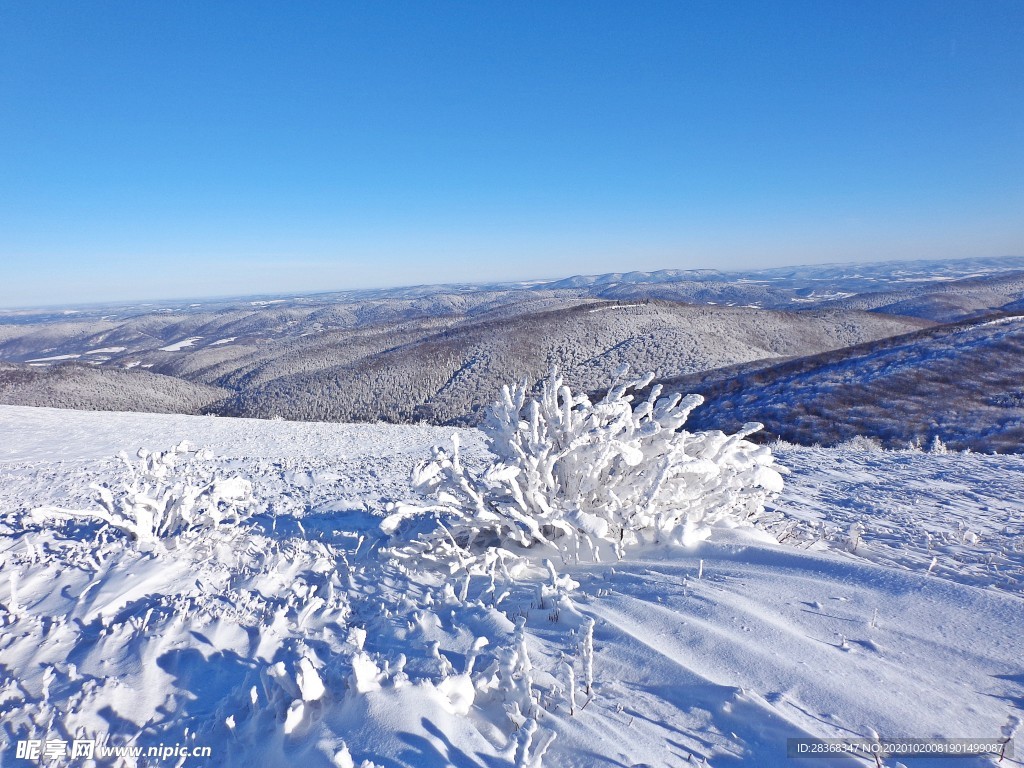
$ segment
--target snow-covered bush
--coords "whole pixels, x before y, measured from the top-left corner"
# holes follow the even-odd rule
[[[100,520],[140,541],[150,541],[237,525],[252,514],[254,507],[251,482],[241,477],[221,477],[207,463],[211,457],[208,451],[195,449],[185,441],[166,451],[156,452],[140,449],[134,464],[124,452],[118,455],[127,467],[129,477],[120,487],[112,488],[95,484],[91,486],[100,508],[81,510],[43,508],[34,511],[36,517],[57,514]]]
[[[600,542],[610,542],[621,556],[623,546],[644,541],[676,541],[688,545],[707,537],[711,525],[723,522],[737,524],[756,520],[768,496],[781,490],[782,479],[769,449],[744,439],[761,427],[752,422],[732,436],[719,431],[690,433],[682,429],[690,412],[704,401],[699,395],[661,397],[661,386],[654,387],[646,399],[635,404],[632,391],[649,386],[652,376],[634,380],[624,379],[629,369],[621,368],[604,398],[593,404],[586,395],[574,395],[554,370],[543,383],[538,399],[529,399],[526,384],[503,388],[482,426],[495,460],[481,472],[473,472],[462,464],[457,437],[451,450],[435,447],[433,458],[416,466],[412,480],[416,491],[436,497],[442,517],[438,528],[422,537],[422,555],[441,552],[443,560],[490,565],[497,550],[546,544],[560,551],[563,557],[599,557]],[[396,520],[388,520],[384,530],[394,529]],[[491,553],[481,564],[480,553]]]
[[[836,447],[844,450],[864,452],[879,452],[885,450],[879,438],[863,435],[855,435],[855,436],[838,444]]]

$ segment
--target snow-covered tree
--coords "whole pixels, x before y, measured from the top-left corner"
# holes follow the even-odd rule
[[[174,537],[178,535],[234,526],[252,514],[254,507],[251,482],[241,477],[222,477],[203,462],[211,458],[208,451],[196,450],[185,441],[167,451],[157,452],[139,449],[137,462],[133,463],[123,451],[119,456],[127,468],[129,475],[127,482],[113,488],[93,484],[99,508],[75,510],[44,508],[33,510],[36,517],[54,514],[100,520],[142,542]]]
[[[573,394],[554,370],[545,381],[537,398],[529,398],[526,383],[504,388],[482,426],[495,459],[482,471],[476,473],[463,466],[456,438],[451,449],[435,448],[433,457],[414,468],[413,484],[417,491],[437,498],[441,527],[421,539],[430,550],[449,549],[464,560],[489,550],[542,545],[554,547],[565,557],[598,557],[600,542],[610,542],[617,548],[644,541],[675,541],[689,545],[707,537],[713,524],[752,522],[759,515],[768,496],[781,490],[783,481],[769,448],[745,440],[761,426],[752,422],[732,436],[719,431],[690,433],[682,429],[690,412],[704,401],[699,395],[661,397],[661,386],[654,386],[646,399],[634,404],[634,392],[649,385],[652,377],[630,380],[625,367],[618,370],[605,397],[594,404],[586,395]]]

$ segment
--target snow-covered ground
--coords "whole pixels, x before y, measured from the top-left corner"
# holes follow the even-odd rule
[[[176,352],[192,346],[198,341],[202,339],[202,337],[191,337],[160,348],[161,351]]]
[[[415,426],[317,424],[165,415],[100,413],[0,406],[0,765],[41,764],[15,757],[19,739],[62,740],[108,735],[112,745],[211,747],[211,758],[97,758],[99,765],[402,766],[585,766],[874,765],[874,760],[790,760],[785,740],[798,737],[928,737],[997,739],[1010,718],[1024,712],[1024,457],[779,447],[779,462],[793,470],[766,523],[782,544],[761,531],[721,529],[698,547],[636,547],[620,562],[558,566],[580,586],[570,593],[548,588],[544,576],[492,587],[487,576],[454,585],[430,570],[409,569],[389,556],[379,524],[392,503],[410,499],[409,471],[453,430]],[[211,468],[250,479],[260,508],[241,537],[212,533],[180,546],[131,542],[108,526],[32,510],[96,508],[90,483],[116,484],[127,471],[117,452],[169,448],[184,439],[212,450]],[[1017,758],[906,759],[907,766],[1022,765]],[[482,463],[485,445],[476,430],[458,430],[468,463]]]

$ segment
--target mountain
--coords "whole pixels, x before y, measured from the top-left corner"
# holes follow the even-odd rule
[[[94,410],[197,414],[204,408],[228,395],[228,391],[146,371],[107,369],[81,364],[63,364],[42,369],[0,362],[0,402],[12,405],[25,405]]]
[[[337,421],[419,421],[460,424],[474,423],[502,385],[525,377],[535,382],[556,364],[572,386],[589,390],[607,382],[611,371],[626,363],[634,370],[671,376],[752,360],[805,355],[915,330],[927,322],[859,312],[825,313],[794,313],[742,308],[712,307],[653,301],[644,303],[588,302],[566,308],[511,317],[486,318],[437,331],[429,336],[375,352],[365,347],[344,348],[316,357],[319,370],[307,370],[313,365],[309,352],[267,361],[260,370],[250,372],[249,385],[211,410],[222,415]],[[340,356],[352,356],[351,362],[327,365]],[[308,369],[289,372],[298,364]]]
[[[460,284],[326,292],[311,295],[263,296],[0,311],[0,359],[39,371],[73,364],[107,372],[144,371],[189,384],[178,388],[146,379],[115,376],[89,393],[83,379],[32,399],[30,384],[0,392],[7,402],[73,402],[85,407],[132,407],[295,418],[473,423],[498,386],[513,378],[542,376],[552,363],[563,367],[571,384],[589,389],[603,384],[611,367],[624,363],[667,379],[757,361],[807,356],[998,310],[1009,311],[1024,304],[1024,258],[825,265],[731,272],[708,270],[662,270],[478,285]]]
[[[874,438],[886,446],[901,447],[913,441],[927,445],[937,437],[951,448],[1024,454],[1024,315],[1004,315],[934,327],[899,337],[880,340],[777,364],[740,367],[661,381],[665,389],[701,393],[708,404],[693,414],[695,428],[715,424],[729,431],[750,420],[765,424],[764,435],[806,445],[833,445],[858,436]]]
[[[868,310],[897,315],[918,317],[944,323],[1001,311],[1010,311],[1020,307],[1024,293],[1024,271],[1015,271],[1010,273],[972,277],[948,281],[920,283],[901,290],[866,293],[825,303],[821,306],[833,309],[847,309]]]

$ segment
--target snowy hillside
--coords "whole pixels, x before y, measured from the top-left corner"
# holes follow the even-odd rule
[[[31,367],[36,375],[0,376],[0,403],[192,413],[200,409],[223,414],[308,420],[429,421],[436,423],[473,423],[497,384],[512,376],[542,377],[552,362],[561,365],[574,385],[590,389],[620,362],[667,377],[765,359],[806,356],[1017,305],[1024,300],[1023,258],[824,265],[727,273],[710,270],[662,270],[483,285],[439,285],[284,296],[174,301],[42,309],[0,310],[0,361]],[[124,377],[124,370],[141,370],[165,378]],[[109,376],[88,373],[89,368],[110,372]]]
[[[785,313],[745,307],[693,306],[676,302],[607,302],[519,291],[520,302],[507,296],[432,297],[430,302],[383,302],[355,307],[341,305],[271,306],[138,317],[107,323],[20,325],[6,342],[0,341],[0,353],[21,361],[23,374],[0,379],[0,402],[86,409],[175,411],[152,392],[179,393],[181,413],[196,413],[197,402],[220,414],[301,420],[468,422],[503,382],[514,376],[542,377],[554,360],[562,364],[574,385],[588,388],[604,381],[606,371],[622,363],[668,376],[752,360],[810,354],[919,329],[930,322],[857,311]],[[126,376],[130,373],[145,371],[149,376]]]
[[[201,413],[203,408],[223,399],[229,391],[172,377],[159,375],[134,367],[130,369],[100,368],[83,364],[66,364],[54,366],[38,367],[0,362],[0,401],[6,404],[120,411],[140,411],[158,413]]]
[[[166,415],[99,413],[0,406],[0,722],[3,765],[36,765],[16,758],[18,740],[76,740],[109,733],[109,746],[177,747],[171,759],[99,757],[98,765],[380,766],[393,767],[788,765],[787,738],[803,737],[1005,738],[1024,709],[1024,515],[1020,501],[1024,464],[1022,457],[776,446],[776,460],[792,470],[759,527],[715,527],[709,540],[688,547],[652,542],[627,546],[620,561],[607,551],[602,562],[556,562],[557,574],[538,561],[512,578],[499,572],[458,579],[394,556],[415,526],[380,523],[409,513],[401,502],[428,503],[409,486],[412,469],[457,431],[467,467],[482,469],[488,452],[478,431],[406,426],[297,423]],[[216,525],[200,536],[160,541],[134,540],[111,525],[70,513],[100,507],[93,483],[116,489],[131,471],[116,453],[168,449],[184,440],[210,450],[194,457],[188,477],[214,491],[254,503],[238,534]],[[918,760],[907,765],[1021,765],[1020,757]],[[876,765],[874,760],[805,760],[808,765]],[[209,758],[178,757],[208,746]]]
[[[695,415],[696,423],[729,429],[751,420],[765,424],[765,434],[808,445],[832,445],[858,436],[874,438],[889,447],[903,447],[915,441],[927,446],[935,437],[958,449],[1024,453],[1024,316],[1016,313],[939,326],[908,335],[774,365],[707,373],[703,376],[664,381],[665,386],[706,394],[710,404]]]
[[[864,310],[869,309],[888,314],[918,317],[945,323],[1005,310],[1010,311],[1024,298],[1024,272],[1017,271],[1004,274],[977,276],[962,279],[921,282],[895,290],[858,294],[852,297],[826,302],[826,307]]]
[[[215,409],[223,415],[304,420],[351,421],[381,420],[404,422],[425,420],[434,423],[474,424],[501,385],[509,380],[526,377],[535,382],[556,362],[574,387],[593,390],[607,382],[607,372],[623,364],[666,377],[754,360],[805,355],[917,330],[928,323],[864,312],[824,313],[790,313],[739,307],[701,307],[665,302],[634,304],[600,302],[506,318],[480,320],[430,334],[421,339],[380,349],[378,353],[355,357],[358,347],[342,346],[311,361],[308,354],[269,359],[246,374],[246,387]]]

